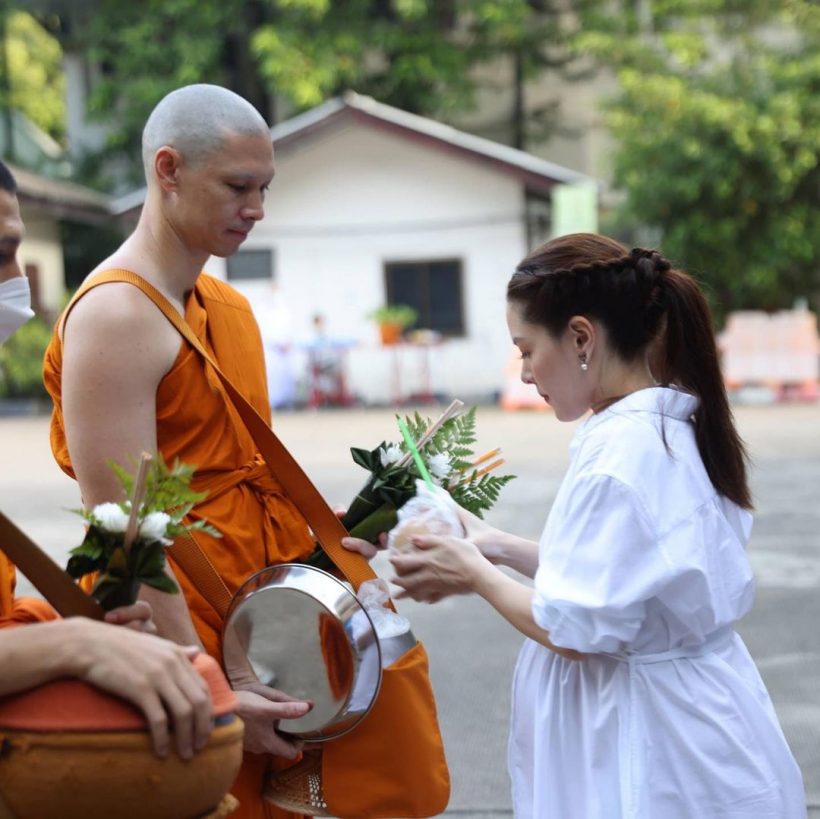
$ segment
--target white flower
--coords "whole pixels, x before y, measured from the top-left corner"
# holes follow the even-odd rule
[[[108,502],[95,506],[90,513],[94,521],[98,526],[107,531],[113,533],[124,533],[127,528],[129,517],[127,513],[123,511],[119,504]]]
[[[169,545],[172,541],[167,540],[166,536],[167,526],[172,520],[170,515],[165,512],[160,511],[156,511],[148,514],[141,523],[139,529],[139,537],[149,542],[162,541],[165,545]]]
[[[449,458],[445,453],[438,453],[431,456],[428,460],[427,466],[432,476],[441,480],[446,479],[452,470]]]
[[[399,461],[403,454],[399,446],[395,444],[390,444],[385,448],[381,448],[379,453],[382,466],[387,467]]]

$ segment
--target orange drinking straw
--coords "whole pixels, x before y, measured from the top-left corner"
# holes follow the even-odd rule
[[[472,460],[468,466],[458,471],[454,477],[457,480],[451,481],[451,485],[454,486],[464,482],[466,474],[471,468],[473,470],[469,477],[466,477],[466,480],[472,480],[472,478],[485,474],[485,470],[476,474],[476,468],[480,465],[486,462],[492,458],[500,454],[500,448],[495,448],[476,459]],[[505,462],[500,459],[489,467],[488,470],[494,469]]]
[[[501,452],[500,448],[496,448],[475,459],[470,463],[474,468],[496,456]]]
[[[468,483],[474,479],[479,478],[497,468],[505,463],[504,459],[498,459],[481,470],[473,471],[469,476],[465,476],[462,480],[459,481],[459,485],[461,484]]]

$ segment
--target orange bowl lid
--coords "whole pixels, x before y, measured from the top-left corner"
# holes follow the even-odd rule
[[[145,718],[140,710],[121,698],[100,690],[89,684],[75,679],[59,679],[27,691],[0,698],[0,727],[13,730],[45,732],[50,731],[96,732],[101,731],[137,731],[146,730]],[[217,662],[207,654],[199,653],[193,661],[194,666],[208,685],[214,705],[214,717],[225,716],[236,709],[235,696]]]
[[[201,651],[193,660],[194,667],[204,679],[209,688],[214,707],[214,716],[218,717],[226,715],[235,711],[237,706],[237,701],[234,693],[218,662],[213,657]]]

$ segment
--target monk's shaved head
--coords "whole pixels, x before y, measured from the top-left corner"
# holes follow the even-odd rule
[[[269,129],[263,118],[250,103],[230,90],[217,86],[205,84],[195,84],[180,88],[166,95],[153,110],[143,130],[142,143],[142,153],[146,179],[151,183],[153,176],[151,170],[156,152],[161,146],[169,146],[179,151],[189,163],[196,164],[219,149],[228,134],[247,135],[269,135]]]

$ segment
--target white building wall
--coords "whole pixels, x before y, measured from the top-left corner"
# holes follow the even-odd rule
[[[96,81],[96,75],[99,69],[88,61],[85,56],[77,53],[64,53],[63,68],[65,74],[66,102],[66,127],[71,155],[75,157],[81,156],[88,152],[98,151],[103,148],[111,129],[103,123],[88,121],[88,98],[90,90]]]
[[[547,138],[539,138],[537,132],[529,135],[526,150],[535,155],[602,180],[608,188],[612,174],[612,156],[616,145],[604,122],[604,103],[618,93],[618,84],[611,72],[605,69],[597,69],[583,79],[569,80],[553,72],[547,72],[526,83],[524,93],[526,110],[530,111],[557,105],[555,114],[561,126]],[[452,122],[456,127],[511,146],[513,139],[514,63],[509,57],[500,57],[473,71],[479,82],[475,107],[469,111],[454,115]]]
[[[276,285],[280,297],[289,307],[295,340],[310,338],[312,316],[323,314],[329,336],[356,341],[347,357],[350,391],[369,402],[387,402],[429,387],[432,392],[467,397],[485,396],[500,390],[510,346],[504,319],[504,289],[510,272],[526,251],[521,183],[486,165],[385,132],[354,125],[278,158],[277,174],[268,197],[265,220],[255,228],[243,249],[273,247]],[[366,318],[368,312],[386,302],[383,266],[387,261],[461,259],[465,338],[449,339],[429,351],[430,384],[423,384],[424,350],[402,346],[399,350],[379,346],[376,326]],[[238,284],[254,304],[262,305],[269,296],[270,283],[250,282]],[[224,262],[212,259],[208,271],[224,278]]]
[[[39,271],[40,300],[43,306],[50,311],[57,312],[61,308],[65,290],[64,261],[58,221],[21,207],[21,213],[26,229],[26,234],[18,252],[21,269],[25,270],[25,265],[35,265]]]

